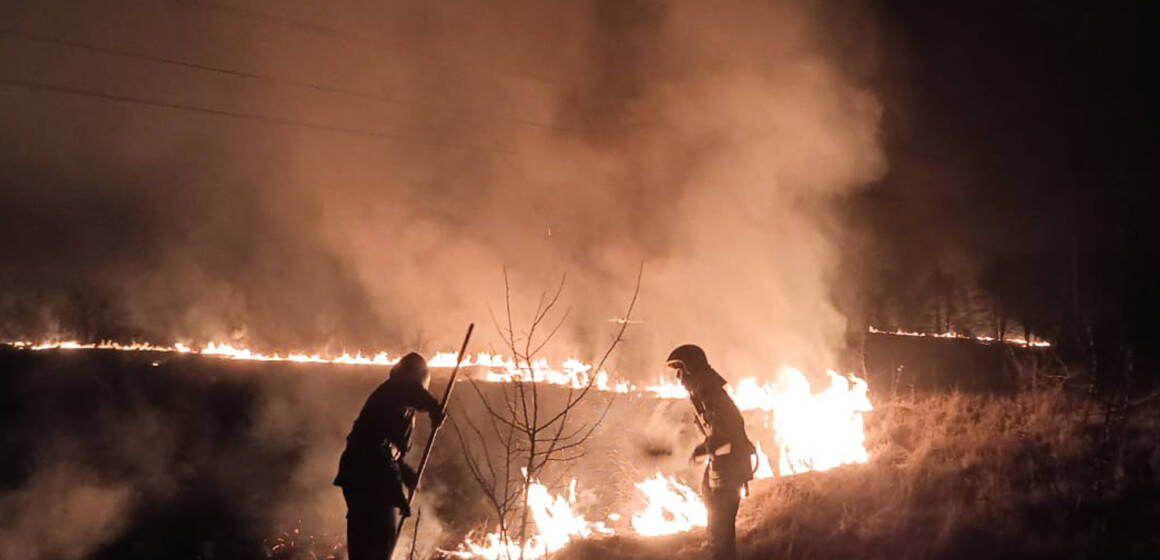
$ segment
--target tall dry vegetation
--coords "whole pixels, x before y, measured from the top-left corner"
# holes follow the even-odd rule
[[[867,446],[872,450],[870,464],[753,483],[753,496],[743,501],[738,523],[743,558],[976,558],[982,555],[997,557],[1116,558],[1154,557],[1160,550],[1155,524],[1160,512],[1160,399],[1133,400],[1110,408],[1088,395],[1074,393],[1057,386],[1024,391],[1011,396],[957,394],[896,397],[880,403],[867,420]],[[567,552],[566,557],[663,558],[699,556],[700,532],[659,540],[624,539],[580,544]]]

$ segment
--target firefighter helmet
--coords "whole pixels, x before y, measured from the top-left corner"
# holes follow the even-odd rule
[[[426,360],[419,354],[412,352],[402,357],[398,363],[394,365],[390,371],[390,379],[416,383],[425,388],[429,387],[430,377]]]
[[[711,370],[705,352],[698,346],[690,344],[686,344],[676,348],[669,354],[666,363],[669,367],[683,369],[688,375],[696,375]]]

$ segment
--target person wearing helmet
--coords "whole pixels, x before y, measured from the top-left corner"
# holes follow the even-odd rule
[[[696,424],[705,438],[693,451],[691,460],[695,462],[708,458],[701,489],[708,511],[708,524],[707,531],[710,556],[715,560],[736,559],[735,522],[740,500],[741,489],[753,476],[751,457],[756,450],[746,435],[743,416],[725,390],[726,380],[710,366],[703,350],[697,346],[689,344],[673,349],[665,364],[674,370],[688,393],[694,408]]]
[[[418,479],[416,472],[402,460],[409,448],[415,409],[428,412],[433,428],[444,420],[440,402],[427,391],[430,378],[426,361],[417,353],[408,353],[390,371],[389,378],[378,386],[367,399],[351,429],[334,484],[341,487],[348,509],[348,555],[351,560],[388,560],[395,545],[398,517],[411,515],[403,485],[413,489]]]

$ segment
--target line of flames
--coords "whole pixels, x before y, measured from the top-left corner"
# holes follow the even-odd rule
[[[1001,339],[985,335],[974,336],[952,331],[941,333],[929,333],[900,330],[883,330],[870,325],[867,332],[874,334],[881,334],[897,336],[937,338],[971,340],[988,344],[999,342],[1021,347],[1042,348],[1048,348],[1052,346],[1050,342],[1032,337],[1031,341],[1022,337],[1008,336]]]
[[[777,450],[776,474],[784,476],[868,461],[868,455],[864,445],[863,414],[872,409],[865,380],[828,371],[829,385],[815,393],[803,372],[789,367],[779,370],[772,381],[763,382],[747,377],[727,389],[739,409],[758,416],[773,435],[772,448]],[[590,378],[592,366],[572,357],[553,368],[545,358],[522,364],[500,355],[480,353],[465,357],[460,366],[482,368],[482,381],[497,382],[531,381],[580,389],[590,384],[599,391],[649,396],[659,399],[684,399],[689,395],[677,381],[661,378],[645,386],[615,380],[603,369]],[[526,503],[535,529],[525,546],[523,558],[539,558],[562,548],[573,540],[615,534],[621,516],[613,512],[605,521],[589,521],[575,512],[577,479],[573,478],[567,496],[555,495],[538,481],[531,481]],[[312,353],[265,354],[213,341],[197,349],[183,343],[168,345],[105,342],[89,344],[70,341],[36,343],[19,341],[4,344],[29,351],[92,349],[201,355],[220,359],[331,364],[392,366],[400,358],[384,352],[330,356]],[[680,533],[706,524],[706,509],[697,492],[675,477],[659,473],[633,484],[644,498],[644,507],[629,516],[629,525],[635,534],[650,536]],[[454,555],[494,560],[520,557],[519,545],[495,532],[476,538],[469,538]],[[763,479],[775,476],[775,467],[758,440],[754,478]],[[455,353],[437,352],[428,362],[431,367],[448,368],[455,365]]]
[[[869,458],[865,446],[862,415],[872,409],[866,382],[854,376],[847,377],[828,371],[829,386],[819,392],[813,392],[804,374],[795,368],[783,368],[773,381],[763,384],[752,378],[744,379],[728,390],[740,410],[758,411],[767,427],[772,429],[778,454],[777,473],[782,476],[829,469],[848,464],[865,463]],[[614,527],[621,516],[613,512],[606,520],[591,522],[574,512],[576,479],[572,478],[568,496],[553,495],[538,481],[531,481],[527,504],[536,530],[524,547],[522,558],[542,558],[562,548],[574,540],[619,533]],[[629,517],[633,533],[643,536],[657,536],[683,532],[707,525],[707,511],[698,493],[676,477],[658,472],[652,476],[633,484],[644,500],[644,505]],[[466,540],[461,550],[452,554],[459,557],[493,560],[521,558],[519,544],[495,531],[479,538]],[[643,388],[644,392],[659,399],[683,398],[688,395],[679,384],[664,381]],[[758,440],[754,476],[758,480],[775,477],[774,467]]]

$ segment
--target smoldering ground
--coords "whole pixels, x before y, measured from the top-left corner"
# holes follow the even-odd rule
[[[657,2],[504,3],[484,9],[472,3],[350,2],[319,8],[303,4],[237,6],[123,0],[113,7],[25,1],[12,6],[3,40],[2,133],[3,332],[6,336],[227,340],[270,349],[396,348],[461,328],[500,302],[504,264],[524,300],[568,272],[567,305],[574,315],[555,350],[578,354],[604,347],[604,322],[620,313],[640,261],[647,263],[637,327],[619,370],[653,373],[656,357],[678,342],[704,343],[725,372],[769,373],[782,362],[814,369],[831,365],[846,322],[830,300],[843,231],[834,218],[831,203],[879,176],[886,167],[877,132],[882,109],[869,85],[880,47],[869,10],[831,14],[825,7],[794,2],[705,4]]]

